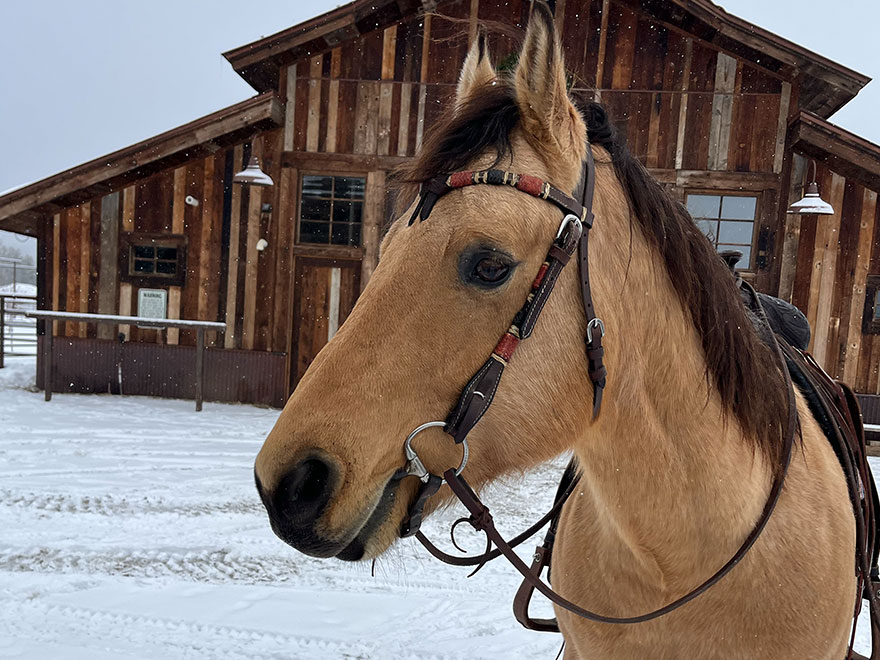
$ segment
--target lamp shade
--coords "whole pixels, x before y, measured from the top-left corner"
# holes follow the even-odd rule
[[[270,186],[275,185],[270,176],[261,170],[257,156],[252,156],[246,168],[233,176],[233,182],[245,185]]]
[[[805,196],[800,200],[789,207],[788,213],[795,214],[804,214],[833,215],[834,211],[833,207],[819,196],[818,187],[817,182],[811,182],[807,187]]]

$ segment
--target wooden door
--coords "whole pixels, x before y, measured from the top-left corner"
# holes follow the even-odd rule
[[[294,313],[291,372],[291,392],[314,358],[348,316],[360,292],[361,261],[305,257],[297,257],[294,276]]]

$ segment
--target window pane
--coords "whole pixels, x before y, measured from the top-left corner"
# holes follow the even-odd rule
[[[177,265],[175,261],[157,261],[155,267],[158,274],[170,275],[174,275],[177,269]]]
[[[312,243],[325,244],[329,243],[329,224],[325,223],[303,221],[300,225],[300,242],[307,243]]]
[[[358,202],[334,201],[333,216],[333,222],[351,222],[360,223],[361,219],[362,203]]]
[[[696,224],[700,231],[712,241],[717,240],[717,221],[703,220],[695,220]]]
[[[134,260],[134,272],[139,273],[150,273],[154,272],[154,262],[145,260]]]
[[[134,258],[153,259],[155,252],[155,248],[151,246],[136,245],[132,247]]]
[[[876,321],[880,320],[880,289],[875,294],[873,316],[873,320]]]
[[[725,196],[722,201],[722,211],[721,216],[723,219],[746,220],[755,220],[757,197]]]
[[[302,178],[302,196],[323,197],[328,198],[332,196],[332,191],[333,177],[327,176],[304,175]]]
[[[331,243],[335,245],[349,245],[350,241],[351,225],[347,223],[332,223]]]
[[[339,198],[360,199],[364,199],[365,183],[365,179],[356,177],[337,177],[335,181],[335,197]]]
[[[356,246],[361,246],[361,225],[353,225],[351,229],[351,245]]]
[[[172,261],[176,261],[177,257],[177,248],[162,247],[158,247],[156,250],[156,258],[159,259]]]
[[[331,201],[303,197],[301,205],[301,219],[325,220],[326,221],[330,219]]]
[[[716,195],[687,195],[687,208],[693,218],[719,218],[721,197]]]
[[[717,247],[718,252],[722,252],[728,250],[736,250],[743,253],[742,257],[735,266],[736,268],[745,269],[749,269],[751,266],[751,246],[719,244]]]
[[[721,221],[718,240],[726,243],[747,244],[751,245],[754,223],[752,222],[739,222]]]

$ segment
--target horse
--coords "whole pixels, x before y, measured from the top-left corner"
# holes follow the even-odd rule
[[[560,43],[549,9],[535,2],[514,71],[496,73],[482,38],[474,41],[461,71],[454,102],[401,178],[418,184],[458,170],[528,173],[564,191],[576,190],[588,149],[595,164],[594,222],[589,248],[593,300],[604,325],[604,363],[608,374],[600,413],[594,416],[594,391],[584,350],[585,316],[576,269],[563,269],[531,337],[510,361],[490,408],[467,435],[469,453],[463,473],[476,489],[571,451],[581,473],[575,493],[562,507],[552,557],[552,588],[570,601],[610,616],[627,616],[658,608],[694,589],[728,559],[754,527],[782,468],[787,399],[783,372],[748,320],[730,273],[684,209],[626,150],[599,105],[577,103],[569,91]],[[428,219],[412,223],[413,207],[392,223],[382,242],[379,263],[348,318],[303,375],[256,458],[255,479],[273,529],[287,543],[307,555],[351,561],[376,559],[394,543],[421,490],[419,479],[400,477],[405,437],[426,421],[443,419],[523,303],[560,224],[560,210],[545,200],[508,186],[472,185],[436,198]],[[593,622],[556,607],[566,659],[840,659],[846,652],[858,590],[854,573],[855,523],[842,469],[801,393],[795,394],[800,430],[775,510],[760,536],[739,564],[709,590],[666,616],[627,626]],[[426,427],[413,442],[426,469],[437,475],[462,463],[461,449],[438,428]],[[426,501],[425,516],[451,499],[446,484]]]

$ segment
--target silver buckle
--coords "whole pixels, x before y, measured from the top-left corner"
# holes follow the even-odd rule
[[[583,232],[581,219],[573,214],[568,214],[562,219],[554,240],[558,241],[570,224],[574,223],[576,228],[579,232]]]
[[[604,338],[605,334],[605,327],[603,321],[599,318],[594,318],[588,322],[586,333],[587,343],[593,343],[592,334],[593,328],[598,328],[600,331],[600,338]]]
[[[436,427],[445,427],[447,422],[439,421],[432,421],[420,425],[409,434],[405,441],[404,450],[407,461],[404,467],[406,474],[410,476],[416,476],[423,482],[427,483],[431,475],[412,446],[412,440],[421,432],[429,428]],[[465,467],[469,457],[469,450],[466,438],[462,442],[463,455],[459,466],[455,471],[456,476],[459,476]],[[444,478],[440,485],[447,483]]]

